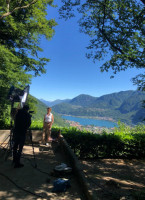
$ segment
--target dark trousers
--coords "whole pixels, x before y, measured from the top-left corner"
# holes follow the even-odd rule
[[[25,136],[15,136],[14,138],[13,153],[13,162],[17,164],[21,163],[20,162],[20,160],[23,148],[25,141]]]

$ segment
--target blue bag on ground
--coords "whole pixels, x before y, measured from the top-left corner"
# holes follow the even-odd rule
[[[70,183],[68,179],[64,179],[58,178],[60,179],[56,179],[53,183],[53,187],[54,185],[52,192],[65,192],[67,189],[68,188],[70,187]]]

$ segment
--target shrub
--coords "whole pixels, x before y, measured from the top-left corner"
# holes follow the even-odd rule
[[[118,128],[115,128],[114,132],[110,133],[103,132],[102,134],[95,134],[85,131],[81,131],[75,128],[72,128],[62,129],[62,134],[76,155],[80,158],[86,159],[107,158],[141,158],[145,156],[145,127],[144,125],[140,125],[133,128],[123,125],[125,124],[120,124]]]

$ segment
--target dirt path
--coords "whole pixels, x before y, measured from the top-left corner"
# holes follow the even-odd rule
[[[81,166],[84,172],[91,189],[93,192],[94,199],[99,200],[145,200],[145,160],[135,160],[113,159],[101,159],[103,160],[91,161],[81,161]]]
[[[2,151],[0,151],[0,200],[39,200],[43,199],[44,200],[48,199],[53,200],[85,200],[85,198],[80,190],[80,186],[76,180],[75,176],[72,174],[61,177],[64,178],[69,178],[71,186],[65,193],[52,193],[53,181],[60,177],[54,174],[54,167],[58,165],[63,162],[68,164],[56,143],[50,143],[50,146],[40,145],[35,145],[34,149],[36,157],[36,162],[35,162],[33,153],[32,146],[27,145],[24,149],[24,155],[21,161],[25,164],[24,168],[18,169],[14,169],[11,164],[13,158],[9,157],[7,161],[4,161]],[[86,179],[93,193],[94,200],[145,200],[145,160],[140,160],[110,159],[99,159],[95,161],[80,161],[82,169],[86,177]],[[36,195],[40,195],[41,197],[36,196],[28,192],[36,193]],[[33,167],[37,163],[37,169]]]
[[[19,169],[14,169],[11,164],[13,158],[9,157],[7,161],[4,161],[1,151],[0,155],[0,174],[0,188],[0,200],[35,200],[47,199],[60,200],[79,200],[84,198],[79,188],[79,186],[73,174],[69,175],[63,176],[63,178],[69,178],[71,187],[64,193],[53,193],[52,191],[53,185],[53,181],[60,178],[53,173],[53,168],[63,162],[67,164],[65,159],[58,148],[56,144],[51,143],[48,147],[43,145],[39,145],[34,148],[35,153],[36,157],[36,162],[35,162],[33,154],[32,147],[28,145],[24,147],[24,155],[23,153],[24,158],[22,158],[22,162],[25,166]],[[43,197],[44,198],[40,198],[29,193],[29,191],[34,193]],[[37,164],[37,169],[33,168],[35,164]],[[2,176],[3,173],[6,176]],[[21,190],[23,189],[27,190],[27,191]]]

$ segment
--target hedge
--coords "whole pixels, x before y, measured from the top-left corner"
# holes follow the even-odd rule
[[[94,134],[89,132],[83,131],[79,131],[78,129],[74,128],[62,128],[61,133],[64,137],[74,152],[79,158],[83,159],[112,158],[141,158],[145,157],[145,126],[141,126],[143,127],[136,127],[132,129],[131,128],[127,130],[125,127],[123,132],[121,129],[123,127],[115,129],[115,131],[111,133],[104,132],[101,134]],[[54,130],[53,131],[57,131],[57,128]]]

